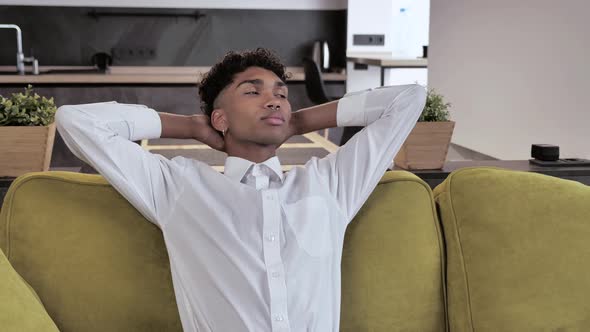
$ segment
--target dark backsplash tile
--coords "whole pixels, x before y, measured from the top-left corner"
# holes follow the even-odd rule
[[[193,17],[175,16],[148,17],[142,16],[101,16],[97,18],[88,15],[93,11],[110,13],[191,14],[197,10],[64,7],[1,6],[0,11],[0,23],[12,23],[20,26],[23,34],[23,48],[26,56],[31,55],[31,49],[41,65],[91,65],[90,57],[97,52],[109,52],[116,47],[128,47],[152,49],[156,52],[154,57],[149,59],[114,59],[114,65],[193,66],[206,66],[217,62],[227,51],[267,47],[275,50],[288,66],[300,66],[302,57],[310,51],[312,42],[318,39],[328,40],[332,52],[331,57],[333,66],[344,67],[346,43],[346,10],[329,11],[311,10],[200,10],[206,16],[197,20]],[[16,43],[15,32],[11,30],[0,30],[0,65],[15,65]]]

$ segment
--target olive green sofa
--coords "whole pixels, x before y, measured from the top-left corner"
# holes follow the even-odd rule
[[[481,167],[461,169],[453,173],[433,191],[418,177],[406,171],[387,172],[371,196],[347,230],[342,260],[342,300],[341,331],[590,331],[590,187],[574,182],[537,174]],[[0,331],[181,331],[171,279],[167,253],[160,230],[147,221],[99,175],[59,172],[28,173],[14,181],[7,194],[0,214],[0,295]]]

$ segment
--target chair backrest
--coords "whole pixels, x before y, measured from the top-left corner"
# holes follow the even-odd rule
[[[303,63],[305,78],[305,85],[307,94],[309,98],[313,103],[318,104],[322,104],[331,100],[327,95],[325,85],[323,80],[321,74],[318,64],[310,58],[306,57],[303,59]]]

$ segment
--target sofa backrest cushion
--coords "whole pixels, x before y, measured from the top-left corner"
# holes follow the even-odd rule
[[[59,332],[54,323],[37,297],[34,291],[29,286],[13,268],[2,251],[0,249],[0,330],[4,332]]]
[[[181,331],[172,285],[167,254],[160,230],[146,220],[100,176],[63,172],[29,173],[16,180],[8,192],[0,221],[0,247],[7,251],[14,266],[37,291],[61,331]],[[443,247],[430,188],[416,176],[407,171],[388,172],[347,230],[342,262],[342,331],[378,331],[383,330],[444,331],[446,326],[443,288]]]
[[[580,183],[539,174],[486,167],[460,169],[450,174],[446,180],[433,191],[439,208],[447,250],[447,283],[448,309],[451,331],[590,331],[590,188]]]
[[[182,331],[171,280],[168,257],[161,231],[142,216],[100,176],[63,172],[43,172],[24,175],[15,180],[7,193],[0,218],[0,246],[15,269],[37,292],[49,314],[62,332],[76,331]]]
[[[345,237],[342,261],[342,294],[341,331],[349,332],[368,331],[445,331],[446,325],[443,279],[443,245],[434,203],[430,187],[416,176],[406,171],[393,171],[386,174],[355,218],[349,225]]]

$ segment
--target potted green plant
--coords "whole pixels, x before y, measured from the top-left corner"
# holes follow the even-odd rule
[[[445,101],[442,95],[436,93],[434,89],[428,89],[426,103],[423,111],[416,125],[411,132],[394,159],[395,165],[405,169],[413,170],[428,169],[439,169],[443,167],[447,154],[455,124],[455,122],[449,120],[450,116],[448,110],[451,104]]]
[[[34,92],[32,86],[28,85],[23,93],[14,93],[9,97],[0,96],[0,177],[16,177],[28,172],[48,170],[52,152],[55,133],[54,117],[57,109],[52,98],[43,97]]]

